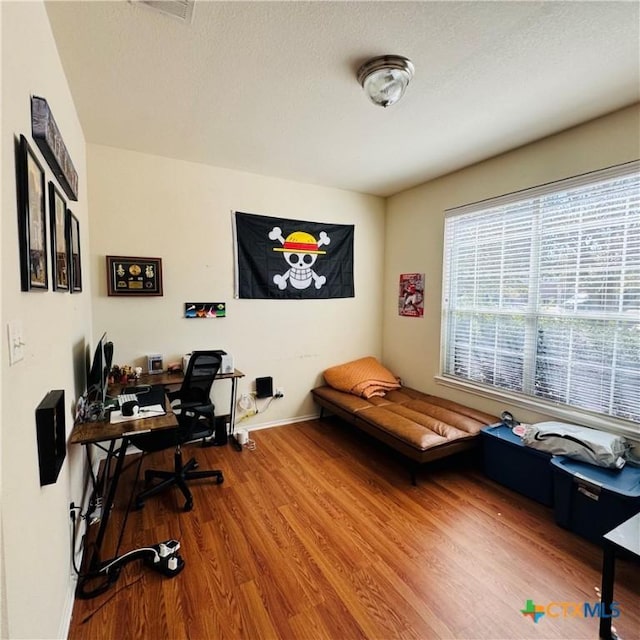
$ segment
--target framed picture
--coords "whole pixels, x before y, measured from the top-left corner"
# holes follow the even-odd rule
[[[148,356],[148,373],[153,375],[154,374],[160,374],[164,372],[163,363],[163,356],[160,354],[153,354]]]
[[[425,274],[419,273],[400,274],[399,287],[398,310],[400,316],[423,318],[424,313],[424,300]]]
[[[46,99],[36,96],[31,97],[32,134],[33,138],[69,199],[77,202],[78,184],[78,176],[63,139]]]
[[[21,135],[17,166],[19,241],[21,277],[21,290],[26,291],[37,289],[48,290],[48,285],[46,218],[45,174],[43,169],[24,136]]]
[[[222,302],[185,302],[185,309],[184,318],[220,318],[226,316],[226,303]]]
[[[114,256],[106,256],[108,296],[163,296],[162,279],[162,262],[161,258]]]
[[[58,291],[69,291],[69,267],[68,244],[68,236],[66,228],[66,203],[61,194],[53,183],[49,181],[49,214],[51,245],[52,263],[52,289]]]
[[[70,286],[71,293],[82,291],[82,269],[81,262],[79,222],[73,213],[67,209],[67,240],[69,265],[68,269]]]

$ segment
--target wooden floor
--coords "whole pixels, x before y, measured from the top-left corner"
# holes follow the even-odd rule
[[[172,538],[179,539],[186,569],[173,579],[165,578],[136,561],[127,565],[114,586],[103,595],[75,603],[69,638],[76,639],[300,639],[435,639],[598,638],[598,619],[570,615],[553,618],[546,614],[536,623],[521,612],[529,599],[536,604],[597,602],[595,589],[600,586],[601,549],[554,524],[553,511],[485,479],[475,459],[469,457],[439,462],[421,472],[418,486],[412,486],[403,463],[339,421],[323,420],[253,432],[256,449],[237,452],[229,446],[203,449],[190,445],[184,452],[196,455],[201,468],[223,468],[226,482],[193,484],[195,510],[181,513],[182,495],[174,490],[149,500],[144,508],[129,515],[119,552]],[[613,623],[624,640],[640,637],[640,566],[626,561],[618,562],[615,597],[622,613]],[[117,525],[125,513],[136,465],[130,466],[110,524]],[[146,457],[142,465],[163,468],[173,464],[170,452]],[[114,537],[108,547],[115,554]]]

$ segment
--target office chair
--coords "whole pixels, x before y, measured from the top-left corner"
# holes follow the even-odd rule
[[[173,471],[153,470],[145,470],[145,485],[149,485],[155,478],[161,481],[136,495],[135,508],[142,508],[146,499],[172,486],[178,486],[185,498],[184,511],[190,511],[193,507],[193,497],[187,485],[189,480],[215,477],[217,485],[225,481],[221,470],[209,470],[197,471],[197,462],[193,457],[184,465],[182,459],[181,444],[211,435],[214,431],[215,409],[210,397],[210,391],[221,364],[221,356],[213,351],[194,351],[191,357],[180,390],[167,393],[178,422],[177,428],[158,430],[131,437],[130,442],[145,453],[150,453],[175,447]]]

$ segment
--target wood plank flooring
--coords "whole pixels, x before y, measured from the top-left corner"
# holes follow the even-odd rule
[[[253,432],[256,448],[238,453],[229,446],[200,449],[196,444],[184,448],[185,457],[195,455],[202,468],[222,468],[226,478],[221,486],[209,481],[191,484],[195,505],[193,512],[182,513],[182,496],[176,489],[150,499],[142,510],[129,513],[119,552],[172,538],[179,539],[186,566],[180,575],[168,580],[136,561],[125,566],[116,584],[101,597],[76,601],[69,639],[244,639],[328,639],[597,639],[598,619],[570,615],[544,616],[536,623],[521,612],[529,599],[536,604],[597,602],[595,588],[600,586],[601,549],[554,524],[553,511],[487,480],[473,455],[440,461],[420,472],[417,486],[412,486],[403,462],[338,420],[327,419]],[[622,612],[613,623],[624,640],[640,638],[640,565],[622,560],[617,566],[615,597]],[[136,465],[128,467],[111,520],[107,550],[116,554],[117,526],[123,519],[134,482]],[[171,451],[145,457],[141,467],[168,468],[173,464]]]

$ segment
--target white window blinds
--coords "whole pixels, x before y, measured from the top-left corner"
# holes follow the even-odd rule
[[[445,249],[444,256],[442,370],[444,375],[634,422],[640,421],[640,161],[448,211],[445,223]]]

